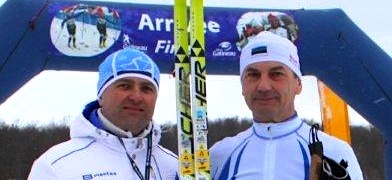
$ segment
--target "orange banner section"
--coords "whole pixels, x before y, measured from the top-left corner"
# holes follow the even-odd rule
[[[343,140],[351,144],[350,127],[348,116],[348,112],[347,105],[343,100],[328,87],[325,84],[318,80],[318,86],[320,98],[320,101],[323,131],[327,133]]]

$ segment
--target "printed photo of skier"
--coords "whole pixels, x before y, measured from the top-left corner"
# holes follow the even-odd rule
[[[105,6],[99,6],[80,4],[75,4],[75,5],[60,7],[54,16],[50,28],[50,35],[52,43],[56,49],[65,55],[69,56],[88,57],[97,55],[105,51],[113,45],[118,39],[121,33],[121,26],[120,15],[118,11],[109,8]]]
[[[238,39],[236,43],[239,51],[254,37],[259,33],[263,31],[269,31],[276,34],[288,39],[295,43],[298,38],[298,32],[299,28],[292,17],[282,12],[247,12],[242,15],[238,21],[236,27],[238,34]]]

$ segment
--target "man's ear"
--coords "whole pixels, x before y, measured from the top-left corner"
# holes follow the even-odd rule
[[[244,90],[242,80],[241,78],[241,93],[244,97]]]
[[[297,82],[296,91],[295,90],[296,94],[300,94],[302,90],[302,83],[300,78],[297,78]]]
[[[97,97],[99,98],[97,99],[100,106],[101,106],[102,96],[99,96],[101,97]]]

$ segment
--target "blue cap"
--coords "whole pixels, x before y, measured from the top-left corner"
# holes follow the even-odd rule
[[[158,67],[151,58],[150,58],[144,53],[138,50],[130,48],[125,48],[115,52],[111,54],[100,64],[99,69],[99,78],[97,86],[97,92],[98,98],[102,95],[103,91],[111,84],[117,80],[122,78],[129,77],[137,77],[145,79],[151,82],[155,87],[158,92],[159,86],[160,76],[160,72]]]

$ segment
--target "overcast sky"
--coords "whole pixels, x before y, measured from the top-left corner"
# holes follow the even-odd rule
[[[95,99],[96,89],[97,73],[88,72],[50,71],[45,71],[34,78],[12,96],[4,103],[0,105],[0,118],[8,123],[17,123],[21,124],[30,123],[39,123],[44,124],[52,121],[59,122],[65,117],[72,118],[81,112],[84,105],[90,101]],[[301,8],[310,9],[319,9],[340,8],[373,40],[392,57],[392,35],[387,21],[392,18],[392,13],[390,3],[386,0],[361,1],[349,0],[342,1],[340,0],[294,0],[290,1],[280,0],[264,0],[260,1],[250,0],[204,0],[205,6],[229,7],[238,7],[268,9],[297,9]],[[208,118],[212,119],[237,116],[242,117],[251,117],[250,111],[247,108],[242,98],[239,80],[237,76],[215,76],[207,75]],[[155,120],[161,123],[169,121],[175,124],[176,120],[175,100],[174,98],[174,79],[163,73],[161,83],[160,92],[154,117]],[[299,115],[309,119],[314,119],[320,122],[320,113],[317,88],[315,84],[316,79],[312,77],[305,77],[303,93],[296,100],[296,105]],[[127,0],[123,2],[173,4],[174,1],[162,0]],[[350,110],[351,120],[357,124],[362,122],[356,120],[362,119]],[[5,1],[0,0],[0,4]]]

